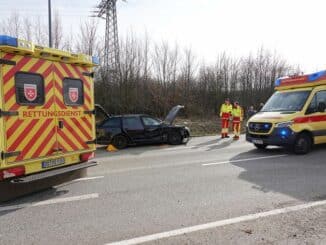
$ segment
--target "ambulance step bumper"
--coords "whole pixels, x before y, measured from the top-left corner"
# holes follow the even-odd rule
[[[97,165],[97,163],[93,161],[94,162],[86,162],[78,164],[75,164],[71,166],[56,169],[52,169],[51,171],[42,172],[37,174],[30,175],[25,177],[17,178],[12,180],[11,183],[16,184],[22,184],[29,183],[40,180],[48,178],[67,173],[74,171],[83,169]]]

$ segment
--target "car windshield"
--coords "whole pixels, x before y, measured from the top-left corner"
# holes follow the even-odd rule
[[[157,126],[161,125],[161,121],[158,120],[151,117],[144,117],[142,118],[145,126]]]
[[[276,92],[268,101],[261,111],[264,112],[294,112],[302,110],[303,107],[310,93],[310,91],[292,91],[288,92]]]

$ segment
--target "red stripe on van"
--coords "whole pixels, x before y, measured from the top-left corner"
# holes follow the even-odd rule
[[[311,116],[295,118],[294,121],[294,123],[298,124],[305,123],[311,123],[322,122],[326,122],[326,115],[319,115],[317,116]]]

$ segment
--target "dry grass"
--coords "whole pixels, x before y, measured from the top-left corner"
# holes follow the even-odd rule
[[[179,125],[183,125],[189,127],[191,132],[191,136],[204,136],[215,135],[220,134],[221,128],[221,123],[220,119],[216,118],[204,119],[191,119],[177,118],[175,124]],[[242,132],[245,132],[245,124],[243,121],[242,126]],[[231,124],[230,127],[230,132],[232,132],[231,128]]]

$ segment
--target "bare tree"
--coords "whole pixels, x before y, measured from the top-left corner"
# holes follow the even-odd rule
[[[32,29],[33,31],[32,20],[31,22],[30,18],[26,17],[23,19],[22,32],[22,38],[29,41],[33,41],[33,36],[32,31],[33,33]]]
[[[44,47],[47,43],[48,37],[44,23],[42,22],[40,17],[38,16],[33,22],[33,33],[34,35],[33,39],[36,43],[40,45],[44,45]]]
[[[96,50],[98,43],[97,37],[98,21],[93,18],[93,19],[84,22],[80,24],[80,29],[76,44],[76,48],[78,52],[84,53],[89,55],[93,55],[96,51]]]
[[[61,16],[60,18],[59,13],[56,9],[54,16],[52,25],[53,27],[52,32],[53,44],[54,48],[58,49],[62,48],[63,43],[63,30],[61,20]]]
[[[3,19],[1,25],[1,32],[10,36],[19,37],[21,34],[21,28],[22,28],[20,15],[19,14],[19,13],[15,11],[11,13],[11,14],[8,19]]]

